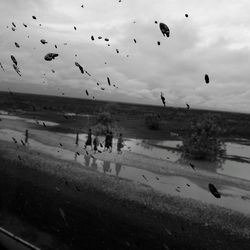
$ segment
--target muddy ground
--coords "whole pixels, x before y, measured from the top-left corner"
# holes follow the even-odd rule
[[[249,235],[242,234],[250,223],[250,219],[240,214],[214,210],[210,207],[195,206],[195,204],[183,200],[161,195],[146,186],[97,173],[84,168],[76,163],[62,161],[41,153],[29,151],[24,147],[18,149],[12,143],[0,142],[1,162],[0,187],[1,193],[1,206],[0,221],[3,226],[43,249],[249,249]],[[192,210],[189,216],[183,216],[181,210]],[[221,226],[224,222],[231,225],[226,229]],[[239,231],[229,230],[234,227],[238,227]],[[72,166],[76,168],[72,176]]]

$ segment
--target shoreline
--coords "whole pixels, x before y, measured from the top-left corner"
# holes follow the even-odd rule
[[[250,227],[245,226],[250,224],[250,217],[238,212],[210,204],[206,204],[192,199],[163,194],[146,185],[123,179],[98,173],[74,162],[61,160],[42,153],[37,154],[35,151],[28,152],[23,148],[19,148],[19,154],[24,162],[29,162],[29,168],[48,174],[57,178],[66,178],[81,185],[83,181],[88,183],[88,185],[97,190],[101,190],[107,194],[115,197],[118,199],[128,200],[149,206],[154,210],[162,213],[166,212],[175,215],[187,218],[197,223],[209,221],[209,224],[220,227],[224,229],[240,235],[244,232],[246,238],[250,238]],[[0,142],[0,150],[5,152],[4,156],[0,158],[10,161],[11,158],[16,157],[16,150],[11,143],[6,143],[4,147]],[[249,222],[243,227],[236,221],[241,218]],[[13,161],[18,163],[19,159],[15,158]],[[226,217],[230,216],[230,222],[228,222]],[[197,219],[202,214],[203,219],[201,218]],[[212,213],[214,218],[210,218]],[[220,216],[224,217],[222,220]]]

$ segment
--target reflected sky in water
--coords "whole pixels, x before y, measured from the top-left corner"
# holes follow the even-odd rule
[[[185,198],[190,198],[211,204],[214,204],[223,207],[232,209],[246,214],[250,214],[250,193],[246,190],[234,188],[227,186],[220,186],[219,189],[222,194],[222,199],[215,199],[208,191],[207,187],[183,177],[177,176],[172,176],[161,174],[157,174],[146,170],[140,169],[130,166],[112,163],[113,162],[99,160],[89,155],[84,154],[79,151],[79,155],[75,152],[61,148],[46,145],[32,139],[29,139],[29,147],[34,150],[37,150],[61,159],[68,160],[73,160],[92,170],[97,171],[106,175],[116,176],[118,178],[122,178],[130,180],[150,186],[154,189],[165,194],[168,194],[178,196]],[[10,129],[0,129],[0,136],[2,140],[11,141],[13,136],[19,142],[24,138],[24,134]],[[131,142],[136,142],[134,147],[139,147],[138,140],[128,140]]]

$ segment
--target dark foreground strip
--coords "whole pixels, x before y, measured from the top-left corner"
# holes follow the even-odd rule
[[[36,247],[24,240],[16,236],[10,232],[0,227],[0,248],[4,242],[5,243],[4,247],[6,247],[3,249],[10,249],[23,250],[27,249],[38,250],[42,250]]]

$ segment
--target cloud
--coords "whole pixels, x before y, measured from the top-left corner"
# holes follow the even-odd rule
[[[1,24],[0,44],[1,56],[0,61],[5,68],[5,72],[0,71],[0,90],[11,88],[18,91],[60,95],[63,90],[68,96],[85,97],[85,88],[99,99],[144,103],[161,105],[160,98],[160,91],[164,92],[168,105],[185,107],[187,101],[193,108],[220,109],[249,112],[249,90],[248,92],[250,53],[250,33],[249,29],[250,17],[248,13],[250,2],[246,0],[234,1],[197,0],[161,1],[152,2],[148,0],[128,1],[92,0],[83,3],[85,7],[81,8],[82,1],[50,0],[25,1],[17,0],[10,1],[3,0],[0,7],[1,15]],[[170,29],[170,38],[163,37],[155,21],[166,23]],[[18,76],[12,67],[10,55],[15,55],[23,77]],[[59,57],[50,62],[44,61],[44,55],[49,52],[59,52]],[[91,73],[91,77],[81,74],[78,68],[73,64],[78,61],[84,69]],[[119,88],[110,87],[107,83],[107,75]],[[205,84],[203,76],[207,73],[210,77],[211,84]],[[17,26],[15,33],[10,28],[13,20]],[[97,39],[98,36],[110,38],[109,42]],[[46,39],[49,43],[43,46],[39,39]],[[105,91],[98,89],[97,82],[105,87]],[[13,42],[18,42],[22,48],[16,48]],[[37,16],[37,20],[32,20],[31,15]],[[91,35],[95,36],[95,42],[90,39]],[[185,18],[185,13],[189,14],[189,18]],[[26,23],[28,27],[24,27],[21,23]],[[160,46],[156,45],[158,41],[162,42]],[[55,69],[55,75],[50,71]],[[134,37],[138,43],[133,42]],[[115,53],[118,48],[120,53]]]

